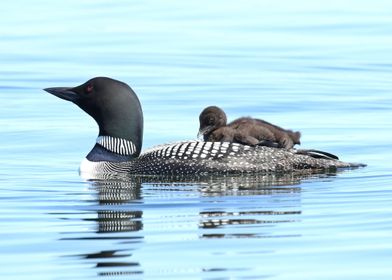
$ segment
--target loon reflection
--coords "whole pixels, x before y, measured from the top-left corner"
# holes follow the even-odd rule
[[[90,239],[94,243],[93,247],[98,249],[96,251],[75,255],[78,257],[89,262],[93,261],[95,267],[99,269],[98,276],[116,276],[125,275],[142,274],[143,272],[138,261],[133,261],[132,251],[143,242],[144,237],[139,233],[143,228],[142,218],[143,212],[138,209],[134,209],[130,210],[130,205],[142,203],[141,190],[141,184],[140,180],[121,180],[114,179],[110,180],[95,180],[89,182],[89,190],[95,193],[93,201],[96,205],[92,211],[96,214],[95,217],[82,218],[83,222],[94,222],[94,227],[88,233],[88,237],[85,232],[80,232],[77,237],[72,238],[61,238],[61,240],[73,241],[77,241],[81,240],[86,242]],[[107,249],[107,242],[110,242],[110,249]]]
[[[96,214],[95,218],[88,217],[81,220],[85,222],[94,222],[93,226],[90,231],[77,233],[77,237],[71,238],[62,238],[62,240],[74,241],[93,242],[94,251],[76,255],[82,260],[89,263],[92,261],[100,276],[143,274],[142,264],[133,254],[144,247],[144,240],[151,232],[143,230],[146,223],[149,228],[158,228],[164,223],[166,228],[177,228],[176,220],[164,220],[164,215],[160,219],[151,221],[145,213],[152,210],[149,206],[150,195],[166,197],[168,193],[175,194],[179,191],[191,192],[200,205],[194,209],[195,213],[199,218],[195,225],[200,228],[199,236],[200,240],[207,238],[253,238],[282,237],[277,235],[271,235],[271,227],[277,227],[283,223],[294,223],[300,221],[301,209],[301,188],[300,183],[304,180],[319,178],[327,179],[333,177],[337,173],[316,174],[306,174],[284,173],[280,174],[221,176],[175,177],[148,177],[134,176],[88,180],[89,190],[93,192],[93,205],[90,211]],[[245,204],[236,209],[215,202],[225,201],[224,197],[232,197],[238,199],[249,197]],[[295,236],[287,234],[283,237]],[[180,215],[178,212],[172,215]]]

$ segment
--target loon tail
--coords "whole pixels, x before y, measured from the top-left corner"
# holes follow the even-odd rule
[[[296,152],[297,154],[301,154],[310,156],[314,158],[320,158],[334,160],[339,160],[339,159],[336,155],[326,152],[318,150],[312,149],[297,149]]]

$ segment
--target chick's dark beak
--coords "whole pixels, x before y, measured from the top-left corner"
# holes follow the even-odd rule
[[[200,127],[199,131],[197,135],[197,138],[204,138],[202,137],[212,131],[213,127],[211,126],[206,126],[204,127]]]

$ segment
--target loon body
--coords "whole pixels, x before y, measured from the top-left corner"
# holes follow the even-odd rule
[[[272,146],[279,148],[291,149],[296,144],[300,144],[300,132],[294,132],[290,130],[287,130],[260,119],[256,119],[248,117],[242,117],[227,124],[227,118],[225,112],[217,106],[209,106],[202,111],[199,117],[200,126],[199,131],[199,135],[203,135],[204,141],[226,141],[255,146],[256,145]]]
[[[74,103],[96,120],[99,127],[99,134],[95,145],[83,161],[80,167],[80,173],[99,174],[124,173],[146,175],[184,175],[218,173],[228,173],[289,172],[312,172],[364,166],[360,164],[349,163],[323,157],[319,158],[308,154],[298,152],[294,149],[289,150],[260,146],[254,147],[237,143],[189,141],[156,146],[141,153],[143,132],[143,115],[140,103],[135,93],[127,84],[113,79],[102,77],[92,79],[81,85],[73,88],[63,87],[47,88],[46,91],[60,98]]]

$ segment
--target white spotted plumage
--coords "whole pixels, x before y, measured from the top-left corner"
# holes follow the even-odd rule
[[[328,167],[350,167],[350,164],[342,162],[323,159],[318,159],[303,155],[295,154],[295,150],[287,151],[289,150],[257,146],[253,147],[234,143],[224,142],[213,142],[188,141],[156,146],[145,151],[138,157],[133,160],[122,162],[91,162],[85,159],[80,168],[81,173],[97,174],[108,173],[121,173],[158,175],[171,174],[182,175],[216,173],[283,172],[303,170],[309,170],[309,168],[317,168],[322,169]],[[99,142],[108,147],[113,147],[114,139],[106,138]],[[135,151],[129,146],[129,152]]]

